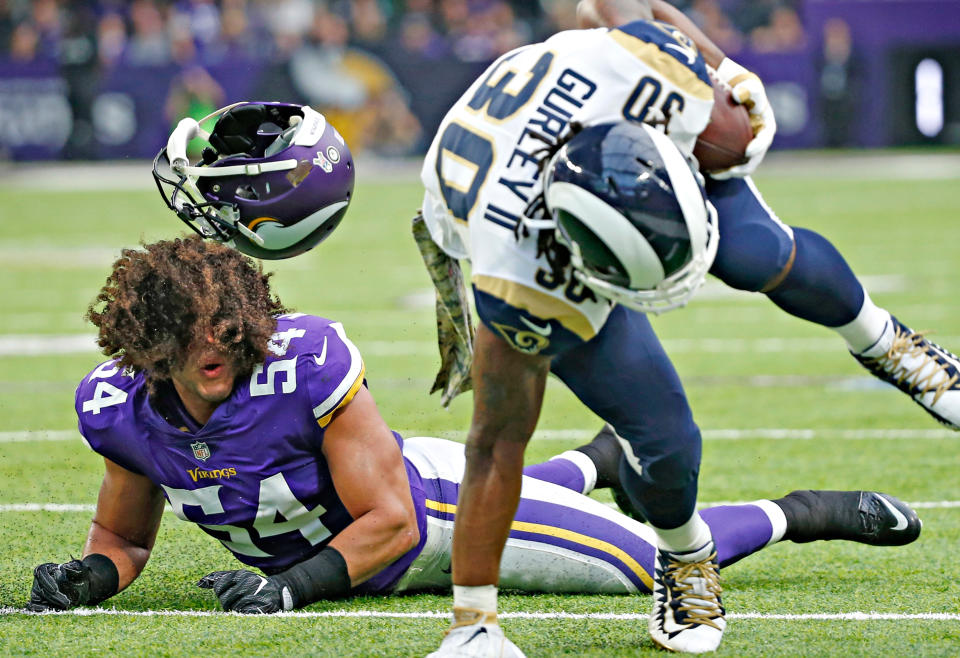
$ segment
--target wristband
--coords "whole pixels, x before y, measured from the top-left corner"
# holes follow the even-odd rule
[[[747,69],[729,58],[724,58],[716,70],[718,76],[725,82],[733,86],[738,82],[747,77],[753,74]]]
[[[716,70],[717,75],[721,80],[732,88],[744,81],[753,78],[759,82],[759,77],[754,73],[735,62],[729,58],[724,58]],[[745,98],[739,98],[739,103],[748,100]]]
[[[283,599],[283,606],[285,610],[302,607],[318,600],[341,598],[350,594],[351,584],[345,560],[337,550],[328,546],[312,557],[272,577],[280,587]]]
[[[119,580],[118,569],[111,559],[104,555],[94,553],[83,558],[82,563],[87,570],[90,588],[89,593],[88,605],[95,605],[113,596],[118,592]]]

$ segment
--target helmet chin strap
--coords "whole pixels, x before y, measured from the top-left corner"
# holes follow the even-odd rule
[[[263,173],[293,169],[299,164],[295,158],[280,161],[216,167],[196,167],[183,164],[177,172],[183,175],[198,177],[222,177],[238,175],[254,176]]]
[[[189,167],[189,160],[186,155],[188,143],[194,138],[199,137],[209,141],[210,135],[207,131],[203,130],[200,126],[209,120],[220,116],[234,108],[249,103],[245,101],[241,101],[220,108],[198,120],[187,117],[181,120],[168,138],[167,149],[168,156],[172,170],[179,175],[186,175],[190,169],[195,170],[199,168]],[[217,175],[232,175],[246,173],[242,171],[232,171],[228,173],[223,173]],[[218,174],[201,174],[205,175],[216,175]]]
[[[239,221],[235,207],[229,204],[227,204],[213,211],[219,215],[219,220],[226,223],[250,240],[260,246],[264,246],[265,242],[263,238],[255,232]],[[205,218],[207,222],[210,220]]]

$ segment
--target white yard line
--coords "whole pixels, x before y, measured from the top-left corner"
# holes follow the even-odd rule
[[[95,505],[89,504],[43,503],[9,503],[0,505],[0,513],[45,512],[80,512],[91,513],[95,511]],[[921,501],[907,503],[915,509],[955,509],[960,508],[960,501]],[[697,503],[700,508],[721,506],[742,505],[755,502],[751,500],[745,501],[714,501]],[[614,503],[607,503],[611,508],[618,509]],[[164,507],[165,513],[172,510],[168,507]]]
[[[756,429],[718,429],[701,431],[705,440],[734,440],[757,439],[782,440],[807,440],[827,438],[849,440],[900,440],[904,439],[915,440],[936,440],[960,438],[960,432],[944,429],[801,429],[760,428]]]
[[[757,177],[761,182],[765,178],[818,178],[856,180],[947,180],[960,178],[960,162],[953,153],[877,149],[864,152],[806,150],[774,151],[767,155]],[[69,191],[80,190],[135,190],[156,193],[155,186],[146,173],[150,171],[150,160],[123,160],[121,161],[16,163],[0,163],[0,189]],[[398,183],[417,184],[423,158],[381,158],[362,154],[358,160],[365,184]]]
[[[829,439],[852,440],[951,440],[960,439],[960,432],[944,429],[874,429],[747,428],[743,429],[702,429],[703,440],[806,440]],[[79,433],[74,429],[58,430],[40,430],[0,431],[0,443],[10,443],[56,441],[80,441]],[[533,440],[546,441],[579,441],[591,439],[595,436],[599,428],[586,429],[538,430],[533,434]],[[403,437],[434,436],[462,441],[466,434],[466,428],[459,430],[426,431],[417,429],[397,429]]]
[[[827,439],[856,440],[939,440],[960,439],[960,433],[945,429],[873,429],[750,428],[746,429],[705,429],[701,431],[704,440],[804,440]],[[533,440],[548,441],[582,441],[592,439],[600,427],[586,429],[538,430],[533,434]],[[427,432],[420,430],[397,430],[403,437],[434,436],[462,441],[466,435],[466,428],[459,430],[446,430]]]
[[[94,353],[98,350],[94,334],[42,335],[13,334],[0,336],[0,356],[13,356],[28,357]]]
[[[955,509],[960,508],[960,501],[920,501],[906,503],[915,509]],[[698,508],[723,506],[740,505],[748,504],[755,501],[713,501],[709,502],[698,502]],[[617,508],[614,503],[609,506]],[[0,505],[0,511],[2,511],[2,505]]]
[[[94,608],[83,608],[60,612],[33,613],[19,608],[0,607],[0,615],[14,615],[37,616],[48,615],[101,616],[162,617],[245,617],[254,619],[268,617],[299,618],[385,618],[408,619],[447,619],[450,611],[397,612],[366,610],[356,610],[285,612],[252,616],[208,610],[152,610],[140,611]],[[909,620],[960,621],[960,614],[933,612],[911,613],[850,612],[844,613],[780,614],[756,613],[730,613],[725,616],[729,619],[743,619],[805,621],[900,621]],[[631,613],[501,612],[497,614],[501,618],[542,620],[616,620],[631,621],[647,619],[647,614]]]
[[[687,338],[663,339],[662,344],[669,354],[691,353],[739,354],[804,353],[842,349],[842,342],[836,337],[828,336],[823,338],[761,338],[751,339],[729,338]],[[52,334],[48,335],[26,334],[0,334],[0,356],[51,356],[69,354],[84,354],[97,352],[94,334]],[[437,348],[432,336],[425,336],[424,340],[408,341],[356,341],[364,355],[383,357],[436,355]],[[960,343],[960,336],[933,336],[934,340],[945,345]]]
[[[0,513],[19,512],[91,512],[95,511],[95,505],[91,504],[71,504],[49,503],[13,503],[9,504],[0,504]]]
[[[80,440],[80,435],[76,429],[68,430],[38,430],[6,431],[0,432],[0,443],[16,443],[23,442]]]

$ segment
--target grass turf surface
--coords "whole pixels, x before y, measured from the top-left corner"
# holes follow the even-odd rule
[[[906,397],[875,382],[855,364],[832,332],[789,317],[758,295],[731,294],[714,282],[688,308],[653,320],[683,379],[705,439],[700,498],[706,502],[775,497],[795,488],[880,489],[912,502],[960,501],[958,438],[944,433]],[[402,432],[462,437],[470,415],[470,396],[462,396],[447,411],[426,394],[436,367],[430,284],[408,232],[410,211],[419,205],[416,183],[360,184],[346,222],[326,244],[294,260],[266,264],[286,305],[340,320],[365,356],[368,381],[386,420]],[[960,235],[956,180],[832,180],[760,178],[760,187],[783,221],[821,231],[837,245],[880,303],[915,328],[936,328],[948,349],[960,344],[959,312],[953,298],[960,267],[950,247]],[[178,224],[152,191],[24,191],[0,185],[0,273],[0,346],[18,336],[89,335],[81,316],[121,247],[178,233]],[[103,464],[78,441],[12,441],[21,430],[67,430],[75,426],[72,392],[80,376],[101,360],[94,352],[16,356],[3,351],[0,365],[0,608],[21,607],[28,596],[31,568],[42,561],[63,561],[79,553],[91,514],[86,511],[11,511],[8,505],[22,503],[93,504]],[[422,655],[436,647],[447,621],[437,618],[42,615],[0,614],[0,654],[209,654]],[[732,615],[838,614],[858,611],[897,614],[960,613],[960,593],[950,550],[960,542],[960,507],[925,507],[923,536],[912,546],[887,549],[843,543],[783,544],[766,549],[724,572],[725,604]],[[955,655],[960,642],[960,621],[953,619],[789,619],[733,617],[720,652],[729,655]],[[225,549],[198,530],[166,514],[156,548],[143,577],[104,606],[126,611],[216,611],[213,595],[193,585],[207,572],[239,565]],[[655,653],[642,619],[511,619],[504,622],[511,638],[530,655],[622,656]],[[600,424],[558,383],[551,381],[539,428],[558,431],[531,442],[528,461],[540,460],[576,445],[575,429],[587,434]],[[500,605],[508,613],[646,614],[650,601],[639,597],[506,595]],[[446,613],[449,597],[422,595],[314,604],[308,612]],[[715,430],[813,429],[808,435],[761,432],[743,439]],[[911,429],[904,437],[876,439],[843,430]]]

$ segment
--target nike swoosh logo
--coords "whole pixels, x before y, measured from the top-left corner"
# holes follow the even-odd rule
[[[288,611],[293,609],[293,602],[292,595],[288,587],[285,586],[281,591],[283,606],[284,611]]]
[[[320,356],[313,355],[314,360],[318,366],[323,366],[325,363],[327,352],[327,336],[324,336],[323,346],[322,347]]]
[[[878,495],[878,497],[883,504],[891,513],[897,521],[897,524],[891,530],[897,531],[902,530],[907,528],[908,522],[905,516],[895,506],[882,496]]]
[[[268,582],[266,578],[260,577],[261,581],[260,585],[257,589],[253,594],[254,595],[258,594]]]
[[[264,248],[272,250],[284,249],[299,242],[317,229],[336,213],[348,205],[348,201],[341,201],[325,207],[308,217],[291,226],[285,226],[275,221],[264,221],[257,226],[254,232],[264,240]]]
[[[327,362],[327,338],[325,335],[323,338],[323,346],[320,350],[320,356],[313,354],[313,360],[316,361],[318,366],[322,366],[323,364]]]
[[[442,573],[449,574],[452,572],[452,563],[448,563],[447,567],[445,568],[441,567],[440,570]]]
[[[695,54],[688,49],[678,45],[674,44],[666,44],[664,48],[669,48],[674,50],[686,57],[688,64],[693,64],[696,58]]]
[[[484,627],[479,627],[472,636],[465,641],[461,646],[467,645],[479,636],[484,635],[488,632]]]
[[[540,326],[533,323],[525,317],[521,316],[520,319],[530,330],[542,336],[547,337],[552,333],[552,326],[548,323],[544,326]]]

